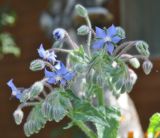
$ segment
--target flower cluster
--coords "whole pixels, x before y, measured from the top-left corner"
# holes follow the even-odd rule
[[[77,31],[79,35],[88,35],[87,44],[79,46],[73,41],[69,35],[64,29],[60,28],[53,30],[53,36],[56,40],[56,48],[54,44],[51,49],[46,50],[42,43],[38,49],[39,59],[33,60],[30,65],[30,70],[35,71],[44,70],[44,78],[41,80],[34,83],[28,89],[18,88],[14,85],[12,78],[7,84],[12,89],[12,95],[19,99],[21,103],[13,114],[15,121],[18,125],[22,122],[23,116],[22,108],[28,106],[33,106],[32,110],[29,115],[24,125],[25,136],[29,136],[40,131],[43,128],[47,121],[52,121],[59,122],[66,116],[70,118],[72,122],[68,126],[76,125],[82,129],[89,138],[103,138],[107,136],[109,138],[117,138],[120,118],[121,115],[119,110],[113,106],[108,105],[105,99],[106,88],[115,98],[119,98],[124,93],[130,93],[137,79],[137,75],[132,68],[136,69],[140,67],[140,59],[144,60],[143,67],[144,72],[148,75],[153,67],[152,62],[149,61],[149,54],[148,43],[141,41],[121,42],[125,37],[125,31],[120,27],[111,26],[107,29],[102,29],[96,26],[95,31],[91,27],[91,23],[86,9],[82,5],[77,5],[76,8],[78,15],[86,19],[88,25],[82,25]],[[67,68],[62,61],[58,60],[55,52],[63,52],[68,54],[67,60]],[[132,48],[136,48],[139,55],[131,55],[127,53]],[[66,42],[70,45],[70,49],[66,49],[62,45],[58,47],[57,45],[65,43]],[[97,128],[96,132],[87,124],[91,124]]]
[[[46,67],[45,70],[45,77],[47,78],[47,82],[51,84],[59,84],[60,82],[60,85],[66,86],[67,82],[68,81],[72,80],[74,76],[74,73],[73,72],[69,72],[65,66],[61,61],[57,60],[56,59],[57,55],[56,57],[54,50],[44,50],[43,45],[41,44],[39,49],[38,50],[39,56],[45,60],[48,60],[51,64],[52,65],[53,65],[52,71],[48,71]]]

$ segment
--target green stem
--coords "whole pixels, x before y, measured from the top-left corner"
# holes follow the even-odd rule
[[[27,103],[23,103],[19,105],[17,109],[23,109],[25,107],[34,106],[40,103],[38,102],[31,102]]]
[[[90,138],[97,138],[96,134],[85,124],[81,121],[76,121],[75,123],[86,135]]]
[[[70,50],[59,48],[53,48],[53,50],[55,50],[57,52],[70,53],[73,51],[71,50]]]
[[[104,92],[101,87],[100,89],[99,87],[98,92],[98,97],[99,105],[101,106],[105,106],[105,101],[104,96],[105,98],[104,93]]]
[[[90,48],[92,36],[92,32],[90,31],[88,35],[87,46],[87,51],[90,58],[91,55]],[[88,16],[84,19],[86,19],[87,24],[89,28],[92,28],[91,22]]]

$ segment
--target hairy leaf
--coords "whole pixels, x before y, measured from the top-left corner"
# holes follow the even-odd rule
[[[50,121],[55,120],[57,122],[61,121],[67,114],[68,113],[68,109],[71,108],[71,104],[68,98],[61,94],[62,93],[64,93],[59,91],[55,91],[53,92],[47,97],[42,106],[43,115]]]
[[[37,133],[43,128],[44,128],[45,125],[47,121],[45,117],[43,115],[41,109],[41,105],[43,104],[39,103],[41,104],[36,105],[32,110],[29,115],[25,124],[24,125],[24,131],[26,136],[28,137],[35,133]]]

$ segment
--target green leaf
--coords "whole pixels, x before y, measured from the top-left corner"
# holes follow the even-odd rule
[[[72,118],[75,120],[78,120],[86,122],[89,121],[94,123],[98,123],[102,125],[108,125],[105,121],[104,114],[100,112],[99,111],[99,110],[92,106],[90,103],[86,102],[87,103],[81,102],[77,102],[75,106],[72,114]]]
[[[87,55],[86,54],[82,45],[79,47],[79,48],[70,53],[69,57],[71,62],[74,63],[86,63],[84,62],[88,61]]]
[[[67,115],[68,111],[71,107],[71,103],[68,98],[61,94],[64,92],[58,91],[53,91],[55,92],[51,92],[50,96],[49,94],[48,96],[44,102],[42,106],[43,115],[50,121],[54,120],[54,121],[58,122],[60,121]]]
[[[41,105],[43,104],[39,103],[41,104],[37,104],[32,110],[29,115],[25,124],[24,125],[24,131],[26,136],[28,137],[35,133],[37,133],[43,128],[44,128],[45,125],[47,121],[45,117],[43,115],[41,109]]]
[[[119,125],[120,112],[115,108],[111,107],[107,108],[105,110],[106,122],[110,125],[108,126],[104,126],[99,124],[95,124],[97,131],[98,138],[107,138],[105,137],[110,138],[117,138]]]
[[[90,122],[91,122],[96,125],[98,138],[107,138],[105,137],[112,138],[116,138],[117,136],[118,129],[119,127],[119,123],[120,113],[116,108],[110,107],[107,108],[103,107],[102,106],[97,108],[92,106],[90,103],[86,102],[76,102],[75,106],[74,104],[74,109],[72,115],[72,119],[77,121]]]
[[[148,134],[153,134],[154,135],[158,132],[160,132],[160,113],[156,113],[150,118],[150,122],[147,132],[148,130]]]

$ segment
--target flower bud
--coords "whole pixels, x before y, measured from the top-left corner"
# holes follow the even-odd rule
[[[132,67],[136,68],[137,69],[140,67],[140,63],[138,59],[137,58],[132,56],[133,55],[127,54],[123,54],[122,53],[121,58],[128,61]]]
[[[35,71],[41,70],[44,69],[45,65],[44,61],[39,59],[35,59],[37,60],[33,60],[30,64],[30,70]]]
[[[140,67],[140,63],[138,59],[134,57],[130,59],[129,58],[129,62],[134,68],[138,69]]]
[[[39,82],[35,82],[31,87],[30,94],[31,98],[38,96],[42,91],[43,91],[44,87],[43,83],[40,81]]]
[[[138,41],[136,44],[136,48],[138,52],[142,55],[147,56],[145,57],[149,57],[150,53],[149,50],[149,46],[146,42],[142,41]]]
[[[77,29],[78,36],[79,35],[83,35],[81,36],[86,35],[90,32],[90,31],[89,27],[87,25],[83,25],[81,26]]]
[[[116,27],[117,32],[118,36],[119,36],[123,39],[126,38],[126,34],[124,29],[121,27]]]
[[[62,28],[58,28],[53,31],[53,37],[56,39],[54,40],[61,41],[65,38],[66,31]]]
[[[78,3],[75,7],[76,13],[80,16],[86,18],[88,16],[88,12],[87,12],[86,8],[79,4]]]
[[[151,70],[152,70],[153,66],[152,62],[148,60],[147,60],[143,62],[143,67],[142,65],[143,69],[143,70],[146,75],[150,74]]]
[[[20,125],[22,121],[24,115],[22,110],[20,109],[18,109],[13,113],[14,119],[17,125]]]

